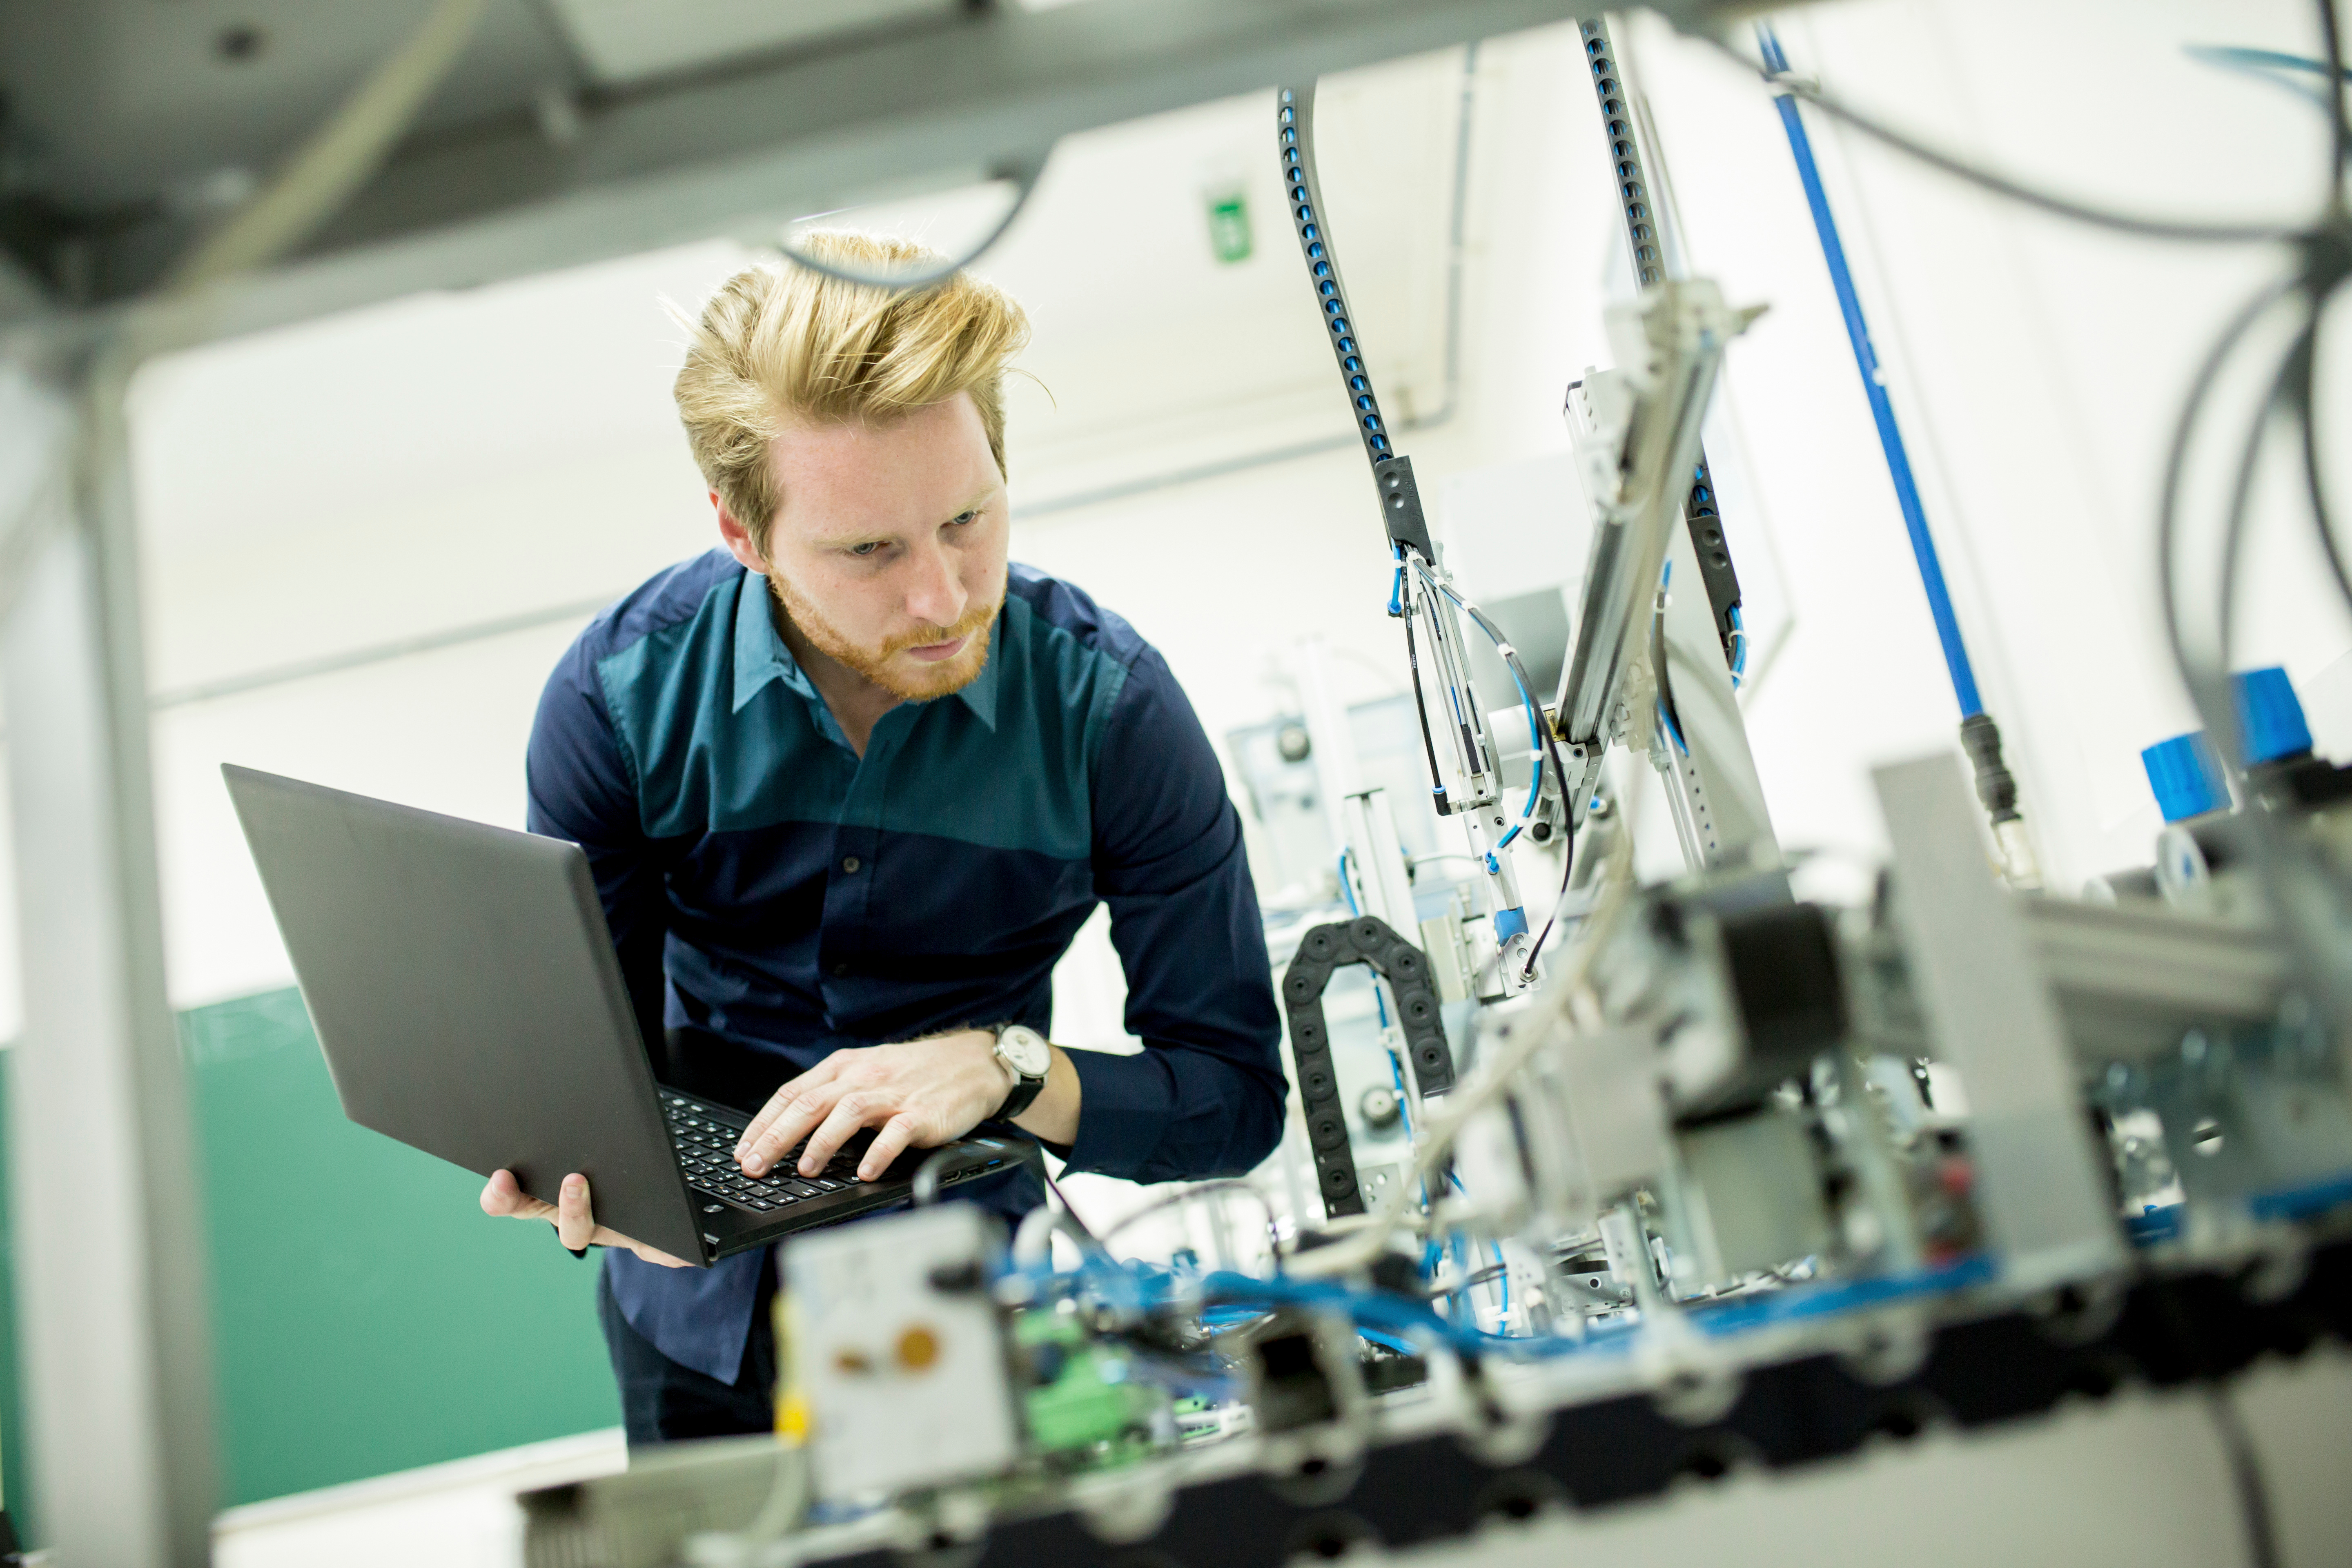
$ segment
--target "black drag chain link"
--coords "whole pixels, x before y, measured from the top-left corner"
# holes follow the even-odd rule
[[[1350,405],[1351,414],[1373,471],[1388,533],[1394,546],[1417,552],[1424,561],[1436,561],[1409,460],[1395,452],[1360,344],[1360,335],[1346,294],[1319,189],[1312,134],[1314,88],[1281,88],[1277,93],[1277,142],[1286,196],[1295,228]]]
[[[1579,25],[1610,150],[1633,265],[1643,287],[1665,280],[1664,242],[1630,103],[1605,22],[1594,20]],[[1685,500],[1685,518],[1727,664],[1732,661],[1730,616],[1742,603],[1742,590],[1725,539],[1707,459],[1702,448]]]
[[[1390,984],[1419,1091],[1425,1096],[1449,1090],[1454,1084],[1454,1065],[1425,954],[1378,918],[1368,915],[1313,928],[1304,935],[1279,987],[1300,1080],[1300,1091],[1327,1217],[1364,1213],[1364,1203],[1329,1051],[1329,1037],[1321,1000],[1333,972],[1350,963],[1363,963]]]

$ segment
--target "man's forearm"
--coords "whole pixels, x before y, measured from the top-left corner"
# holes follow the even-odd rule
[[[1047,1142],[1066,1145],[1076,1142],[1081,1104],[1081,1084],[1074,1064],[1061,1047],[1050,1047],[1051,1061],[1045,1087],[1032,1104],[1012,1121],[1014,1125]]]

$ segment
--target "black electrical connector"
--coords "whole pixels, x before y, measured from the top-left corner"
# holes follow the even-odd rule
[[[2022,818],[2017,805],[2017,784],[2004,761],[2001,738],[1997,724],[1990,713],[1980,712],[1964,718],[1960,726],[1961,742],[1974,772],[1976,791],[1989,819],[1996,826]]]

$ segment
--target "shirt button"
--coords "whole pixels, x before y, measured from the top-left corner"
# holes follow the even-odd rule
[[[845,873],[855,874],[860,869],[862,862],[857,856],[845,857],[842,863],[842,868]]]

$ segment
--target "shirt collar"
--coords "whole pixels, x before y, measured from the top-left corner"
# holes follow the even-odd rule
[[[1004,655],[1005,608],[1001,606],[992,630],[989,656],[974,679],[956,694],[985,728],[993,731],[996,724],[996,698],[999,665]]]
[[[734,631],[734,685],[732,710],[739,713],[769,681],[779,680],[811,702],[822,700],[778,632],[770,603],[771,591],[765,578],[746,570],[739,595]],[[992,731],[995,727],[997,673],[1002,649],[1004,612],[1000,609],[988,658],[973,680],[955,694],[982,724]]]
[[[734,632],[734,687],[732,710],[739,713],[769,681],[780,679],[807,700],[817,700],[817,692],[777,632],[770,605],[771,588],[763,576],[746,571],[740,589]]]

